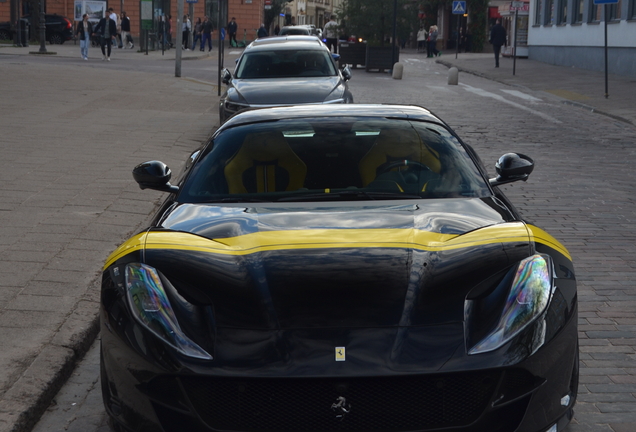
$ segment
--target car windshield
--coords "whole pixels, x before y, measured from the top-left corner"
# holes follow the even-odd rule
[[[312,34],[309,28],[298,27],[286,28],[285,27],[280,31],[280,35],[308,35]]]
[[[462,144],[443,126],[427,122],[379,118],[341,118],[290,119],[235,126],[220,132],[205,149],[181,188],[178,198],[179,202],[338,201],[357,200],[483,197],[491,194],[484,178]]]
[[[237,66],[235,73],[236,78],[243,79],[275,78],[290,77],[312,77],[335,76],[337,72],[328,50],[310,50],[272,49],[245,53]]]

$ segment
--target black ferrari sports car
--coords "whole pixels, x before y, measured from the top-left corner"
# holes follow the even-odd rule
[[[397,105],[334,105],[281,107],[247,110],[232,117],[189,160],[173,185],[170,168],[156,160],[135,166],[133,175],[139,186],[169,193],[150,226],[130,238],[109,256],[103,270],[101,298],[101,379],[104,403],[115,429],[127,431],[377,431],[558,432],[572,419],[578,384],[577,294],[574,270],[568,250],[546,231],[523,219],[498,186],[528,178],[535,165],[530,157],[516,153],[505,153],[495,164],[497,175],[490,178],[475,152],[441,120],[425,108]]]

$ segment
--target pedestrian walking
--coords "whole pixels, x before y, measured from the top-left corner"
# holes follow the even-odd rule
[[[81,56],[84,60],[88,60],[88,49],[91,43],[91,37],[93,33],[93,29],[92,24],[88,19],[88,15],[84,14],[81,22],[77,26],[76,32],[76,36],[79,36],[80,44],[80,50]]]
[[[194,25],[193,32],[193,38],[192,47],[193,51],[195,49],[197,45],[197,41],[203,42],[202,41],[202,23],[201,18],[197,18],[197,19]]]
[[[269,36],[267,29],[266,30],[265,26],[263,22],[257,32],[257,38],[261,38]]]
[[[274,35],[279,35],[280,31],[280,27],[277,23],[274,29]]]
[[[112,50],[113,35],[116,35],[117,28],[115,22],[111,19],[109,14],[106,14],[106,16],[100,20],[94,30],[94,33],[100,36],[100,41],[101,49],[103,56],[102,61],[106,60],[110,62],[111,48]]]
[[[417,34],[417,52],[422,52],[425,48],[426,50],[427,38],[427,33],[424,27],[422,25],[419,30]]]
[[[127,16],[126,12],[122,12],[121,17],[121,38],[123,41],[124,48],[134,49],[134,45],[132,37],[130,33],[130,21]]]
[[[167,41],[169,45],[170,49],[171,48],[175,45],[172,42],[172,21],[170,13],[169,15],[168,13],[167,18],[168,18],[166,24]]]
[[[499,66],[499,58],[502,45],[505,45],[507,36],[505,28],[501,24],[501,20],[497,19],[495,24],[491,29],[489,42],[493,45],[493,47],[495,58],[495,67],[498,68]]]
[[[335,20],[335,16],[331,15],[329,22],[326,23],[323,30],[323,36],[325,37],[327,46],[333,53],[337,53],[338,49],[338,25]],[[333,46],[333,51],[331,50]]]
[[[227,31],[229,35],[230,41],[230,46],[237,47],[238,45],[236,40],[236,36],[238,29],[238,25],[235,17],[232,17],[230,23],[228,23],[227,27]]]
[[[211,21],[208,16],[205,16],[202,26],[202,35],[201,40],[200,51],[205,51],[206,41],[208,45],[208,51],[211,51],[212,47],[212,37],[213,25]]]
[[[191,29],[191,23],[187,15],[183,15],[182,32],[182,44],[184,45],[181,47],[187,51],[189,50],[189,44],[188,46],[189,37]]]
[[[434,25],[430,27],[429,32],[428,44],[429,48],[429,53],[428,57],[432,57],[441,56],[441,52],[438,51],[436,47],[437,40],[438,36],[438,29],[436,25]]]
[[[115,24],[116,30],[111,36],[112,42],[111,40],[112,47],[116,49],[118,45],[117,34],[118,36],[119,28],[118,17],[113,8],[112,7],[108,9],[108,13],[109,17]]]

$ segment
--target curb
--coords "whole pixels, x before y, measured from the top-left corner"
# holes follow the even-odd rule
[[[99,335],[99,316],[101,281],[101,267],[87,287],[86,293],[77,303],[64,322],[57,330],[51,341],[42,349],[24,372],[0,399],[0,432],[30,432],[40,419],[58,393],[68,380]],[[122,241],[134,233],[147,226],[164,199],[157,199],[152,210],[148,213],[142,222],[122,236]]]

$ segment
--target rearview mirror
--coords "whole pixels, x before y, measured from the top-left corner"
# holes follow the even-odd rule
[[[347,81],[351,79],[352,77],[352,73],[348,65],[345,65],[342,69],[342,74],[345,81]]]
[[[150,189],[173,193],[179,192],[178,186],[174,186],[169,183],[172,174],[171,171],[167,165],[160,161],[149,161],[138,165],[132,170],[133,177],[141,189]]]
[[[224,68],[221,73],[221,78],[223,83],[225,84],[229,84],[230,80],[232,79],[232,75],[230,71],[228,69]]]
[[[498,176],[495,178],[489,179],[490,186],[496,186],[521,180],[526,181],[534,168],[534,161],[529,157],[525,155],[517,153],[507,153],[500,157],[495,166]]]

